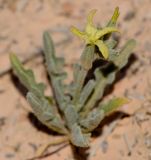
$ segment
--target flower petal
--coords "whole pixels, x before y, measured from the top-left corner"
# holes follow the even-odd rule
[[[97,30],[94,26],[93,22],[93,18],[96,13],[96,11],[98,10],[94,9],[90,11],[87,18],[87,23],[85,31],[87,34],[91,35],[95,34]]]
[[[114,32],[120,32],[117,28],[113,27],[107,27],[103,29],[102,29],[98,31],[97,31],[96,35],[96,39],[98,39],[103,36],[109,33]]]
[[[95,46],[96,44],[97,46],[105,59],[107,59],[109,56],[109,51],[107,47],[102,40],[99,40],[95,42]]]
[[[81,32],[80,30],[75,27],[71,27],[71,32],[77,36],[82,39],[85,39],[85,32]]]
[[[116,25],[116,22],[120,14],[119,11],[119,7],[116,7],[114,11],[113,15],[110,21],[109,21],[107,25],[108,27],[112,27]]]
[[[93,25],[93,18],[96,13],[96,11],[98,10],[94,9],[90,11],[87,18],[87,24],[92,25]]]

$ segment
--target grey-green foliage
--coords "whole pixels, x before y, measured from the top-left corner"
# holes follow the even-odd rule
[[[46,97],[44,94],[44,84],[36,82],[33,72],[30,70],[26,70],[15,55],[13,54],[10,55],[11,64],[15,73],[23,84],[28,90],[27,99],[31,106],[35,115],[36,115],[39,120],[49,128],[57,132],[68,136],[70,139],[73,145],[81,147],[89,147],[91,133],[100,123],[103,118],[111,113],[119,107],[128,102],[128,100],[124,98],[114,98],[109,101],[110,102],[104,103],[99,102],[103,95],[107,85],[112,84],[115,79],[117,72],[127,64],[130,55],[135,45],[135,40],[129,40],[120,51],[117,51],[116,48],[117,43],[114,39],[113,40],[110,33],[106,39],[104,36],[104,42],[108,48],[109,52],[109,56],[108,60],[102,60],[102,56],[98,52],[95,45],[86,45],[84,50],[81,56],[81,63],[74,65],[73,78],[73,82],[67,86],[62,82],[66,78],[66,74],[63,70],[64,64],[64,59],[56,57],[54,46],[51,38],[49,33],[45,32],[43,36],[44,46],[44,53],[46,65],[54,93],[53,97]],[[114,26],[116,19],[114,21],[110,20],[107,26]],[[96,66],[94,65],[97,60],[99,64]],[[53,102],[51,99],[53,98]]]

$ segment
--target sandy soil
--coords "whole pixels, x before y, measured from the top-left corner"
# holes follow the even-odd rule
[[[81,1],[63,0],[0,0],[0,89],[0,160],[26,160],[34,156],[38,147],[51,141],[58,137],[38,122],[32,113],[31,109],[25,98],[26,91],[18,81],[12,74],[8,57],[10,52],[15,52],[25,64],[26,68],[32,68],[38,81],[42,81],[48,84],[44,67],[42,54],[43,49],[42,42],[42,34],[44,30],[50,30],[56,45],[57,55],[66,57],[66,69],[69,74],[68,82],[73,77],[71,76],[72,64],[78,60],[82,50],[83,43],[71,34],[69,31],[70,26],[74,25],[82,29],[85,23],[85,18],[88,12],[94,8],[99,9],[95,18],[95,22],[103,25],[112,14],[115,7],[119,6],[120,10],[119,27],[121,31],[121,46],[128,38],[135,38],[137,42],[137,46],[128,66],[120,72],[119,79],[113,86],[112,92],[106,96],[106,99],[113,96],[125,96],[131,99],[130,103],[122,108],[109,118],[108,122],[102,124],[95,130],[94,135],[90,149],[86,151],[80,149],[74,148],[68,144],[64,144],[50,148],[47,152],[47,156],[40,159],[45,160],[109,160],[151,160],[151,124],[151,96],[151,76],[150,72],[151,64],[151,43],[150,39],[151,17],[151,0],[127,0],[123,1],[119,0],[83,0]],[[49,94],[50,90],[48,86],[46,93]]]

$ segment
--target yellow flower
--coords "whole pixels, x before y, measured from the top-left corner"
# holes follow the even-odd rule
[[[73,33],[82,39],[85,40],[86,44],[95,45],[99,48],[99,50],[102,54],[105,59],[107,59],[109,55],[109,52],[107,47],[101,38],[102,37],[107,34],[114,32],[119,32],[117,28],[115,27],[114,26],[119,15],[118,6],[115,10],[113,15],[107,26],[108,27],[102,28],[104,29],[99,29],[94,26],[93,22],[93,18],[96,12],[96,10],[89,11],[91,12],[88,14],[86,27],[84,32],[78,31],[80,30],[74,27],[71,28],[71,32]]]

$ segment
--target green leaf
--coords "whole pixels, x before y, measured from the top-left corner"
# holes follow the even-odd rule
[[[83,132],[89,132],[95,129],[100,123],[104,117],[104,112],[103,110],[99,111],[96,109],[94,109],[90,112],[89,112],[88,116],[84,118],[79,121],[80,124],[83,128]]]
[[[47,67],[49,74],[60,74],[62,71],[62,69],[58,67],[56,55],[55,57],[55,51],[53,41],[50,35],[49,36],[49,32],[45,31],[43,35],[44,49],[45,58]],[[60,63],[60,60],[59,61]]]
[[[58,117],[57,109],[49,103],[48,97],[45,97],[44,92],[44,88],[45,90],[44,84],[40,83],[36,83],[33,72],[30,70],[26,70],[21,63],[17,57],[13,54],[11,54],[10,57],[10,59],[13,69],[21,82],[28,90],[27,99],[31,106],[35,114],[40,121],[47,126],[53,130],[63,134],[66,134],[67,132],[66,128],[65,128],[63,123],[59,116]]]
[[[73,79],[75,83],[77,82],[77,78],[78,76],[77,75],[79,74],[81,67],[79,64],[74,64],[73,67]]]
[[[42,95],[44,94],[45,85],[42,83],[36,83],[34,75],[32,71],[33,70],[28,70],[24,69],[23,65],[21,63],[15,54],[10,54],[10,59],[12,66],[13,69],[17,76],[21,82],[28,90],[33,92],[37,92],[37,94]]]
[[[81,64],[84,69],[89,70],[92,66],[92,64],[94,60],[94,56],[95,52],[94,54],[95,46],[93,45],[87,45],[84,50],[81,56]]]
[[[64,126],[63,122],[56,111],[56,110],[55,106],[52,106],[46,98],[41,96],[42,97],[39,97],[33,93],[32,92],[28,92],[27,96],[27,100],[30,104],[35,114],[39,120],[49,128],[59,133],[63,134],[67,134],[68,132],[67,130]]]
[[[70,105],[68,105],[65,109],[65,111],[64,111],[67,124],[70,129],[72,128],[73,124],[75,124],[76,123],[78,119],[78,115],[76,111],[74,106]]]
[[[94,90],[95,84],[96,84],[94,80],[89,80],[82,90],[80,96],[78,103],[78,106],[76,108],[78,111],[79,112],[84,106],[86,102],[90,96],[93,90]]]
[[[95,71],[96,84],[95,87],[93,94],[91,96],[88,101],[83,108],[81,112],[81,116],[83,116],[87,115],[94,106],[99,99],[103,96],[104,90],[107,84],[107,80],[100,71],[98,67]]]
[[[110,49],[116,48],[114,47],[117,45],[117,41],[113,40],[115,39],[110,39],[105,41],[104,40],[105,45]]]
[[[64,93],[65,88],[65,84],[64,86],[63,81],[66,77],[66,73],[64,72],[63,71],[64,63],[64,59],[62,58],[57,58],[55,55],[55,51],[52,39],[48,32],[46,30],[43,35],[44,51],[45,59],[49,76],[51,80],[52,85],[56,100],[59,105],[59,109],[63,111],[66,105],[66,97]]]
[[[70,138],[71,138],[71,141],[75,146],[80,147],[88,147],[90,142],[90,135],[92,134],[83,134],[81,130],[80,126],[76,125],[78,124],[73,124],[72,126]]]
[[[105,115],[109,115],[110,114],[116,110],[120,107],[128,103],[130,101],[128,99],[124,98],[114,98],[110,100],[110,101],[103,105],[100,104],[99,108],[101,109],[99,110],[103,110]]]
[[[87,72],[84,68],[80,68],[79,72],[77,76],[76,81],[74,81],[74,85],[75,91],[73,96],[73,100],[72,101],[74,102],[72,102],[75,106],[78,102],[80,97],[80,93],[81,93],[85,78],[87,74]]]
[[[120,69],[122,68],[127,64],[128,60],[129,57],[132,52],[132,51],[136,45],[136,41],[132,39],[130,40],[128,40],[126,44],[124,46],[119,53],[119,55],[113,55],[112,60],[115,65]]]

